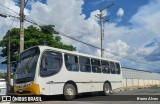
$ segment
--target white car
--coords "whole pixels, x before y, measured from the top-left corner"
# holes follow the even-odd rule
[[[5,79],[0,79],[0,95],[6,95],[6,90],[7,92],[6,88],[7,90],[6,86],[6,82]]]

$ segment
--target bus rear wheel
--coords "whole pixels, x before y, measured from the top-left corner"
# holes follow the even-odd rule
[[[111,94],[111,85],[108,83],[104,83],[103,90],[104,95],[106,95],[106,96]]]
[[[74,86],[75,85],[70,84],[66,84],[64,87],[63,93],[65,100],[69,100],[69,101],[74,99],[76,95],[76,90]]]

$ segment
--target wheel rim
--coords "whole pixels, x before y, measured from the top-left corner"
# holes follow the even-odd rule
[[[105,85],[105,91],[108,95],[110,92],[110,87],[107,85]]]
[[[66,95],[70,95],[70,96],[74,95],[74,92],[72,88],[67,88],[66,91]]]

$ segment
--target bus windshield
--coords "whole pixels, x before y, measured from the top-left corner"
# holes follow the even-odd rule
[[[17,67],[16,72],[16,83],[22,83],[29,82],[34,80],[35,73],[38,59],[40,53],[39,48],[35,47],[37,48],[33,48],[26,51],[21,54],[20,57]]]

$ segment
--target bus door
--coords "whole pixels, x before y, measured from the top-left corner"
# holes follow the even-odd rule
[[[46,93],[50,95],[54,93],[52,90],[53,89],[52,86],[56,83],[54,82],[55,76],[56,75],[57,75],[61,68],[62,64],[62,54],[58,52],[50,51],[45,51],[43,54],[42,59],[41,72],[40,70],[41,77],[44,77],[45,79],[44,83],[45,81],[46,83],[46,89],[48,89]],[[55,89],[54,90],[55,92]]]

